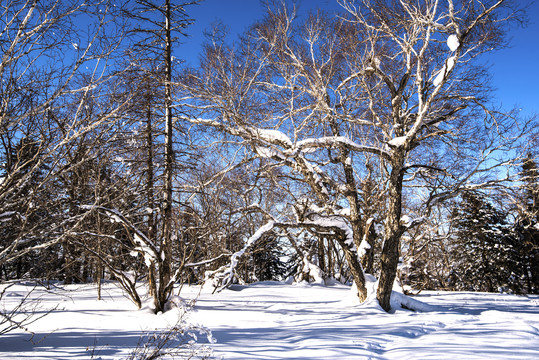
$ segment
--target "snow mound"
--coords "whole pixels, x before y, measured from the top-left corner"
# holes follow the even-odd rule
[[[430,305],[420,301],[396,291],[392,291],[390,303],[393,310],[396,310],[401,308],[421,312],[428,312],[435,311],[436,308]]]

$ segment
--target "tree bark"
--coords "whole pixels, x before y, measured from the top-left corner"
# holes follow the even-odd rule
[[[388,210],[386,220],[385,239],[381,256],[381,271],[377,293],[377,298],[382,308],[387,311],[391,310],[390,300],[393,286],[397,271],[399,256],[400,239],[404,229],[400,222],[402,207],[402,184],[403,176],[402,171],[404,160],[404,156],[402,152],[397,152],[392,162],[392,168],[388,185]]]
[[[174,159],[173,154],[173,144],[172,139],[173,133],[172,108],[171,78],[172,62],[171,48],[172,44],[171,31],[171,5],[170,0],[166,0],[165,33],[165,99],[165,116],[166,120],[165,141],[165,165],[164,174],[165,178],[164,191],[164,203],[163,216],[164,220],[162,248],[161,250],[163,258],[159,268],[159,275],[158,296],[154,297],[156,304],[156,312],[163,311],[165,303],[170,295],[171,289],[169,285],[171,278],[172,246],[172,181],[173,163]]]
[[[364,302],[367,298],[367,290],[365,284],[365,277],[359,260],[356,252],[351,250],[343,240],[339,239],[338,241],[340,245],[344,252],[345,257],[349,266],[355,283],[357,287],[358,292],[357,294],[360,302]]]

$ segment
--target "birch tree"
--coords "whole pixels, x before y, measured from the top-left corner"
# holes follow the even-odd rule
[[[248,32],[230,46],[217,36],[206,48],[199,67],[184,76],[184,101],[198,111],[198,115],[183,117],[195,124],[216,129],[227,135],[227,140],[237,139],[235,146],[285,169],[291,177],[309,188],[309,193],[297,194],[296,219],[293,223],[276,218],[260,229],[264,232],[293,227],[308,228],[335,238],[345,255],[357,286],[359,301],[367,299],[364,271],[359,260],[370,246],[366,238],[377,212],[383,241],[379,279],[376,297],[385,310],[390,311],[390,298],[396,274],[402,238],[405,233],[423,222],[422,218],[412,218],[405,213],[406,203],[412,201],[425,218],[436,204],[454,196],[464,189],[493,187],[512,176],[495,172],[497,168],[512,165],[507,155],[529,125],[493,108],[485,69],[480,62],[481,55],[505,45],[504,33],[516,14],[506,1],[422,1],[413,3],[394,1],[341,1],[343,14],[333,17],[318,13],[298,21],[294,7],[283,4],[269,7],[265,18],[252,26]],[[360,185],[374,165],[382,205],[370,210]],[[247,247],[261,237],[258,232],[248,240]]]

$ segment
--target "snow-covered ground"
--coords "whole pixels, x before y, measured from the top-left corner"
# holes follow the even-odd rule
[[[189,320],[210,328],[217,343],[212,345],[216,358],[234,359],[503,359],[539,359],[539,298],[485,293],[425,292],[415,298],[431,305],[431,312],[418,313],[401,309],[389,315],[372,302],[360,306],[356,303],[349,288],[341,285],[326,287],[265,282],[247,286],[236,286],[212,296],[211,289],[202,289]],[[31,342],[27,333],[16,331],[0,336],[0,359],[84,359],[93,358],[114,359],[125,357],[136,345],[142,333],[172,325],[177,321],[179,311],[172,311],[155,316],[147,310],[137,310],[112,283],[104,286],[103,301],[96,300],[95,286],[65,286],[50,292],[38,287],[31,296],[40,298],[40,311],[57,306],[55,311],[30,326],[35,335]],[[5,307],[14,306],[29,288],[18,284],[8,289],[3,300]],[[200,289],[183,287],[181,295],[187,299],[197,297]],[[198,337],[201,342],[208,342],[204,337]]]

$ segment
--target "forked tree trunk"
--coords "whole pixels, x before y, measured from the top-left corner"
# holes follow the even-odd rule
[[[345,176],[347,191],[346,195],[350,208],[350,215],[349,219],[353,233],[353,241],[356,249],[359,249],[363,238],[363,231],[359,199],[356,180],[355,180],[353,167],[350,162],[350,151],[345,147],[340,148],[340,160]],[[358,296],[361,302],[365,301],[367,297],[367,292],[363,267],[356,251],[353,251],[346,246],[346,244],[341,243],[346,258],[358,290]],[[334,121],[331,122],[332,131],[334,136],[340,136],[341,134],[338,127]],[[329,100],[326,105],[331,106]]]

